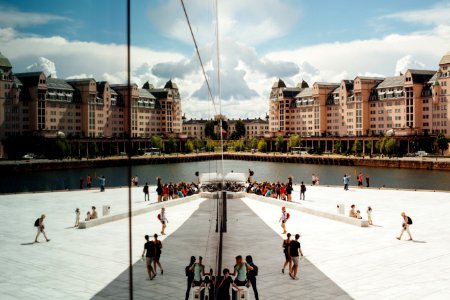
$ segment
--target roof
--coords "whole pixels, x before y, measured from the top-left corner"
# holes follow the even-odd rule
[[[156,99],[156,97],[150,93],[147,89],[139,89],[139,97],[141,98]]]
[[[169,89],[164,88],[162,89],[152,89],[151,92],[153,96],[159,99],[163,99],[167,98],[168,90]]]
[[[8,58],[6,57],[0,52],[0,67],[12,68],[12,66]]]
[[[353,90],[353,85],[354,81],[352,80],[342,80],[344,83],[346,87],[347,92],[348,91]]]
[[[410,69],[409,72],[411,73],[413,80],[414,83],[424,83],[429,81],[431,77],[436,74],[436,71],[434,70],[418,70]]]
[[[335,83],[321,82],[317,82],[314,84],[317,84],[319,86],[332,86],[339,87],[340,85],[340,83]]]
[[[285,89],[286,85],[283,80],[280,79],[274,83],[272,87],[272,89],[275,88],[280,88],[284,87]]]
[[[296,95],[296,98],[309,97],[311,97],[313,94],[313,89],[311,88],[306,88],[301,91],[301,92]]]
[[[440,75],[440,72],[436,72],[429,80],[428,83],[433,83],[437,81]]]
[[[201,120],[195,119],[190,118],[192,119],[184,121],[183,120],[183,124],[204,124],[210,120],[204,119],[206,120],[200,119]]]
[[[299,83],[298,83],[296,87],[299,88],[307,88],[309,87],[308,83],[304,80],[303,80]]]
[[[294,98],[297,94],[303,90],[302,88],[294,87],[284,87],[280,89],[282,92],[284,97],[287,97]]]
[[[144,89],[145,89],[149,90],[154,89],[154,85],[150,83],[147,81],[147,83],[146,81],[142,87]]]
[[[398,76],[386,77],[377,87],[377,89],[387,88],[390,87],[394,87],[403,86],[404,84],[404,77],[405,76],[402,75]]]
[[[445,64],[449,64],[450,62],[450,51],[446,53],[441,59],[439,63],[439,65]]]
[[[27,72],[25,73],[16,73],[15,75],[24,85],[29,86],[38,85],[39,83],[39,79],[43,72]]]
[[[173,89],[178,89],[178,87],[176,83],[172,82],[172,80],[170,80],[165,84],[164,88]]]
[[[71,83],[79,83],[88,82],[92,80],[96,80],[93,78],[80,78],[78,79],[66,79],[66,82]]]
[[[15,87],[22,87],[23,85],[21,81],[15,76],[13,76],[13,82],[15,83],[13,83]]]
[[[357,78],[361,80],[369,80],[382,81],[386,78],[382,77],[378,77],[362,76],[358,76],[355,78]]]
[[[237,119],[232,119],[228,120],[229,125],[230,124],[238,122],[236,121],[241,121],[245,124],[259,123],[263,123],[268,124],[268,121],[260,118],[259,117],[257,118],[251,118],[241,119],[235,120]]]
[[[54,78],[48,77],[46,81],[47,81],[47,88],[50,89],[61,90],[74,91],[74,88],[69,84],[65,81],[61,79]]]

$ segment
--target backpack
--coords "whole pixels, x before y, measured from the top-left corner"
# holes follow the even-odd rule
[[[258,267],[255,265],[253,265],[253,270],[254,276],[258,276]]]
[[[157,216],[158,220],[161,220],[161,214],[158,214]]]
[[[290,214],[288,212],[286,215],[286,219],[287,221],[290,217]]]
[[[408,223],[407,221],[408,225],[412,225],[413,224],[412,220],[408,215]]]
[[[39,218],[35,220],[37,221],[34,222],[34,227],[39,227]]]

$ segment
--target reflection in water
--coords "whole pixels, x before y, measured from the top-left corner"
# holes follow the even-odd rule
[[[343,175],[349,173],[352,177],[349,185],[356,185],[356,177],[360,171],[370,176],[370,187],[377,187],[383,186],[397,188],[443,190],[450,190],[448,183],[449,172],[406,169],[357,167],[283,163],[224,160],[224,174],[232,171],[247,173],[249,168],[255,172],[254,179],[258,181],[287,181],[287,176],[294,176],[294,183],[304,182],[310,185],[312,173],[320,176],[320,185],[341,185]],[[88,174],[94,177],[93,186],[100,186],[96,176],[105,175],[107,187],[128,185],[126,167],[112,167],[110,168],[92,168],[71,170],[47,171],[22,174],[13,174],[0,180],[0,193],[6,193],[40,191],[59,190],[67,188],[72,189],[79,189],[79,180],[81,176],[85,178]],[[155,184],[157,175],[161,177],[164,182],[188,181],[196,181],[195,172],[210,173],[220,169],[220,161],[202,161],[200,162],[133,166],[131,175],[138,175],[140,184]]]

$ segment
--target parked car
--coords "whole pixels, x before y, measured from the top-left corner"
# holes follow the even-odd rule
[[[429,154],[427,152],[423,151],[417,151],[416,154],[416,156],[426,156]]]
[[[23,156],[21,157],[24,159],[32,159],[36,158],[36,155],[33,153],[28,153]]]

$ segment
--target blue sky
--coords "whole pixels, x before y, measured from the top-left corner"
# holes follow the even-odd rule
[[[246,117],[263,116],[267,109],[267,101],[271,83],[278,77],[293,85],[305,78],[311,85],[315,81],[336,81],[353,78],[357,75],[391,76],[407,68],[421,68],[436,69],[440,57],[450,50],[450,3],[438,1],[398,0],[358,1],[251,0],[219,0],[219,10],[222,95],[224,113],[234,117]],[[33,1],[17,0],[13,2],[0,0],[0,51],[12,60],[15,72],[41,69],[60,78],[90,76],[115,83],[124,81],[126,77],[126,3],[122,0],[88,0],[66,1],[51,0]],[[186,104],[183,108],[188,116],[205,117],[206,112],[194,109],[207,100],[205,87],[179,0],[162,0],[136,1],[132,2],[132,79],[141,85],[148,80],[157,85],[161,85],[170,78],[177,81]],[[184,0],[213,86],[217,92],[214,57],[215,53],[214,37],[215,31],[214,2],[210,0]]]

